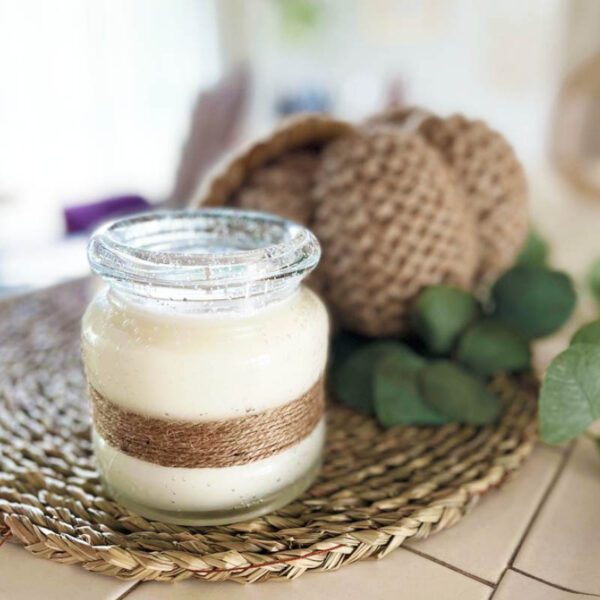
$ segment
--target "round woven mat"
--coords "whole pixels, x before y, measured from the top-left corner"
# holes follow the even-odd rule
[[[294,578],[310,570],[328,570],[372,556],[382,557],[410,538],[422,538],[456,523],[486,491],[499,485],[520,466],[532,448],[535,435],[535,381],[498,378],[493,384],[506,403],[505,415],[495,427],[447,426],[436,428],[399,428],[382,431],[373,420],[341,407],[331,406],[325,463],[319,479],[301,499],[270,515],[230,526],[184,527],[150,521],[124,509],[106,496],[100,484],[91,453],[88,410],[78,348],[80,317],[86,301],[86,282],[77,281],[0,304],[0,536],[23,545],[33,554],[67,564],[79,564],[88,570],[127,579],[175,580],[193,577],[217,581],[231,579],[247,583],[273,578]]]

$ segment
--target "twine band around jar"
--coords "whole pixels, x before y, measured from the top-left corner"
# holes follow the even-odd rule
[[[205,422],[161,419],[126,410],[101,395],[93,387],[89,386],[93,420],[97,432],[111,446],[130,456],[149,462],[168,467],[201,468],[227,467],[249,463],[275,455],[300,442],[312,432],[322,418],[324,410],[324,389],[323,378],[321,377],[310,389],[297,399],[275,408],[234,419]]]

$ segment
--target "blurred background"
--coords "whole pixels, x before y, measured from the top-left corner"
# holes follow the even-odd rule
[[[444,115],[454,112],[485,119],[511,141],[529,173],[533,220],[553,241],[556,263],[578,273],[600,253],[600,2],[593,0],[264,0],[0,0],[0,293],[9,293],[87,273],[85,233],[101,219],[154,205],[185,206],[212,165],[238,145],[270,129],[283,115],[307,110],[328,112],[357,121],[389,105],[418,104]]]

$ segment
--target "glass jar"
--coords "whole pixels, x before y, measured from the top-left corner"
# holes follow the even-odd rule
[[[315,236],[301,225],[262,213],[222,209],[154,212],[128,218],[103,226],[92,236],[88,251],[90,265],[108,284],[92,301],[83,318],[82,349],[92,408],[94,450],[105,486],[117,501],[146,517],[181,524],[219,524],[248,519],[280,507],[297,497],[312,481],[319,469],[324,438],[323,379],[328,343],[328,317],[320,298],[300,283],[317,264],[321,252]]]

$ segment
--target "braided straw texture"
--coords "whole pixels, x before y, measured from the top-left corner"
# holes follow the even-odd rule
[[[383,557],[410,538],[423,538],[457,522],[485,492],[498,486],[523,463],[533,446],[535,434],[535,382],[500,378],[493,384],[507,404],[504,416],[496,426],[481,428],[453,425],[436,428],[397,428],[383,431],[370,419],[338,406],[329,408],[329,430],[325,462],[320,478],[303,497],[273,514],[231,526],[187,527],[151,522],[126,510],[105,496],[92,460],[84,377],[79,360],[79,321],[85,302],[85,282],[78,281],[0,304],[0,529],[0,533],[27,548],[32,554],[67,564],[79,564],[88,570],[125,579],[172,581],[191,577],[215,581],[257,582],[271,578],[292,579],[308,571],[327,571],[369,557]]]
[[[315,196],[317,207],[312,227],[323,247],[323,255],[319,269],[322,285],[321,292],[336,316],[347,329],[371,336],[384,336],[402,333],[406,329],[410,305],[420,291],[430,285],[446,283],[470,290],[477,263],[477,243],[472,221],[450,173],[437,153],[419,135],[401,132],[393,126],[360,131],[333,142],[325,149],[316,180]]]

